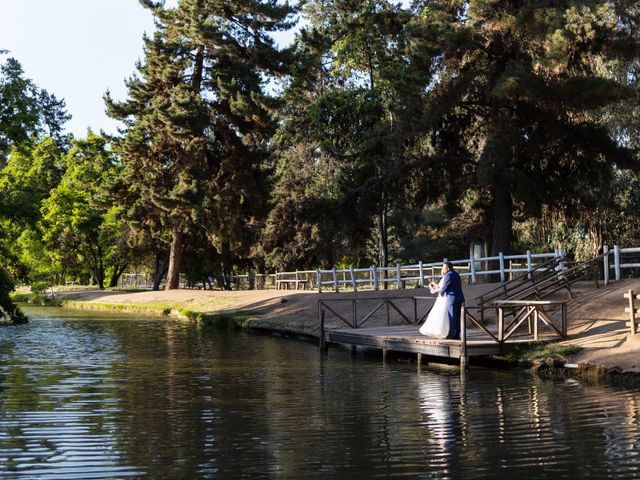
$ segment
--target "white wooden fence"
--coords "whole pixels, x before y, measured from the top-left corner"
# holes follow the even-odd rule
[[[380,267],[373,265],[367,268],[326,269],[258,274],[236,275],[228,279],[234,289],[279,289],[331,291],[354,291],[370,289],[391,288],[395,289],[423,287],[431,281],[438,281],[445,258],[442,262],[420,263],[409,265],[396,264],[390,267]],[[557,248],[554,252],[538,253],[527,252],[523,254],[511,255],[500,254],[496,256],[450,260],[465,282],[473,284],[491,275],[498,277],[503,282],[515,275],[529,271],[537,265],[556,257],[560,258],[560,268],[564,268],[563,263],[564,253]],[[614,280],[618,281],[624,276],[640,276],[640,248],[625,248],[604,246],[603,255],[602,275],[605,285]],[[149,275],[137,274],[124,274],[119,285],[124,288],[151,288]],[[190,285],[181,275],[181,288],[204,288],[201,283]]]
[[[442,262],[425,263],[421,262],[414,265],[403,265],[397,264],[393,267],[378,267],[374,265],[368,268],[331,269],[329,270],[317,269],[315,285],[319,293],[328,288],[335,291],[346,290],[356,291],[363,288],[378,290],[380,288],[392,288],[401,289],[409,286],[422,288],[430,282],[440,280],[442,264],[449,260],[445,258]],[[450,260],[454,267],[466,283],[476,283],[482,276],[499,275],[500,281],[505,281],[511,275],[530,271],[537,265],[555,257],[562,259],[564,255],[560,250],[548,253],[533,253],[529,251],[525,254],[515,255],[505,255],[501,253],[497,256],[476,258],[472,257],[460,260]]]
[[[604,284],[608,284],[611,279],[611,270],[613,270],[614,280],[619,281],[622,277],[622,270],[640,269],[640,248],[635,247],[631,248],[620,248],[619,246],[615,246],[610,250],[606,244],[603,248],[603,261],[604,263],[603,268]],[[635,277],[634,272],[630,272],[630,276]]]

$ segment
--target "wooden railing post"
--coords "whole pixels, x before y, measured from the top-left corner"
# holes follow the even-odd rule
[[[402,288],[401,283],[401,266],[398,262],[396,265],[396,274],[397,278],[396,279],[397,285],[397,289],[400,290]]]
[[[420,288],[424,288],[424,276],[423,263],[421,259],[419,262],[419,275],[420,279],[419,280],[419,284]]]
[[[339,292],[339,285],[337,277],[337,272],[335,267],[333,267],[332,272],[333,276],[334,286],[336,292]]]
[[[356,282],[354,270],[352,266],[350,266],[350,271],[352,287],[354,292],[357,292],[357,284]]]
[[[322,288],[321,277],[320,268],[317,268],[316,271],[316,276],[318,293],[322,293]]]
[[[605,286],[608,285],[609,281],[609,247],[606,245],[604,245],[603,250],[604,255],[603,257],[603,261],[604,265],[603,266],[604,270],[603,272],[604,278],[604,282]]]
[[[532,277],[532,255],[530,250],[528,250],[526,254],[527,256],[527,264],[528,278],[531,279]]]
[[[628,297],[629,303],[629,307],[624,310],[628,310],[629,314],[630,324],[630,328],[631,334],[635,335],[637,333],[636,324],[636,319],[635,315],[636,311],[635,306],[635,296],[632,290],[628,290],[628,292],[623,296]]]
[[[375,265],[375,264],[371,266],[372,275],[373,279],[373,283],[374,289],[375,290],[377,291],[379,288],[379,282],[377,269]]]
[[[499,258],[500,274],[501,282],[505,282],[505,269],[504,256],[503,252],[499,252]]]
[[[357,312],[356,299],[353,299],[352,302],[352,314],[353,328],[358,328],[357,316]]]
[[[620,256],[620,250],[619,246],[615,245],[614,248],[614,261],[615,277],[616,281],[620,281],[621,277]]]
[[[476,275],[475,264],[475,260],[473,255],[471,255],[469,260],[470,272],[470,280],[472,284],[476,284]]]

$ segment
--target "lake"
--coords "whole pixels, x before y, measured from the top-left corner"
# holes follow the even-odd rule
[[[0,478],[209,478],[213,479],[372,478],[636,478],[640,476],[640,391],[621,387],[585,385],[574,380],[546,380],[520,372],[472,368],[462,374],[456,366],[423,365],[391,359],[383,364],[379,356],[350,355],[349,350],[333,349],[323,356],[314,344],[276,337],[210,329],[185,321],[48,308],[27,308],[32,321],[28,325],[0,328]]]

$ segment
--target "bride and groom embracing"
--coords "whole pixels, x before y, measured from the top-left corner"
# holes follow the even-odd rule
[[[429,284],[430,292],[439,294],[426,320],[419,330],[422,335],[439,338],[454,339],[460,339],[460,314],[462,305],[464,301],[461,278],[459,274],[453,270],[453,266],[451,262],[445,262],[441,270],[442,278],[438,284],[431,282]]]

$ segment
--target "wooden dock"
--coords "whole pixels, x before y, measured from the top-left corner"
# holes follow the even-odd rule
[[[326,341],[330,343],[351,345],[353,347],[361,347],[381,350],[386,357],[386,352],[410,353],[435,357],[457,359],[476,357],[482,357],[501,354],[503,345],[488,338],[481,330],[467,329],[466,346],[466,355],[462,340],[441,339],[424,336],[419,333],[417,325],[401,325],[397,326],[388,326],[364,328],[344,328],[326,331]],[[532,335],[523,334],[508,340],[508,345],[529,343],[535,340]],[[551,335],[539,336],[538,340],[552,340],[557,337]]]
[[[431,338],[420,334],[416,325],[402,325],[398,326],[390,326],[363,328],[345,328],[327,331],[327,341],[334,343],[347,344],[396,352],[414,353],[438,357],[454,358],[459,359],[462,354],[462,341],[456,340]],[[467,330],[467,356],[480,356],[495,355],[500,353],[500,345],[493,341],[489,341],[478,331]]]
[[[566,337],[567,321],[566,300],[495,300],[490,307],[461,307],[461,340],[431,338],[420,334],[419,325],[428,314],[418,315],[418,301],[425,297],[399,298],[387,297],[381,299],[359,298],[327,300],[323,299],[318,301],[320,331],[319,346],[324,350],[330,343],[350,345],[353,351],[358,347],[381,349],[385,359],[387,352],[416,353],[420,362],[422,355],[459,359],[461,367],[465,368],[470,358],[496,355],[502,352],[506,344],[515,344]],[[325,329],[325,317],[327,313],[340,320],[346,327],[330,329]],[[387,325],[363,327],[375,314],[381,314]],[[496,323],[490,325],[480,319],[490,310],[495,310]],[[367,305],[368,313],[362,315],[362,308],[358,308],[358,302],[377,300],[377,305]],[[406,323],[402,325],[391,325],[391,312]],[[560,314],[552,318],[550,309]],[[342,309],[338,309],[339,302],[343,302]],[[399,303],[405,301],[404,306]]]

